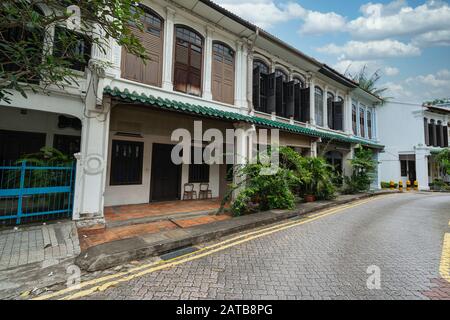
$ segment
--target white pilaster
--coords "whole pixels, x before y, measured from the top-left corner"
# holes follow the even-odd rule
[[[111,107],[110,99],[103,98],[103,112],[90,111],[86,111],[82,121],[81,152],[76,155],[77,161],[77,166],[75,186],[74,205],[73,219],[78,221],[83,224],[95,224],[104,222],[104,195],[106,179],[109,132],[110,111]]]
[[[166,90],[173,91],[172,70],[173,55],[174,33],[174,24],[175,10],[170,7],[166,7],[166,16],[164,32],[163,61],[163,83],[162,87]]]
[[[323,101],[323,127],[328,128],[329,128],[328,121],[328,94],[329,90],[328,86],[325,86],[323,94],[324,94]]]
[[[310,95],[310,124],[314,125],[316,124],[315,113],[315,82],[314,78],[311,77],[309,81]]]
[[[244,97],[243,93],[245,84],[243,83],[245,79],[244,74],[245,67],[244,69],[243,52],[243,44],[240,40],[236,42],[235,66],[235,100],[234,105],[241,108],[243,104]]]
[[[420,190],[429,190],[429,181],[428,164],[430,153],[426,148],[417,148],[416,146],[416,174],[419,187]]]
[[[204,68],[203,79],[203,98],[208,100],[212,100],[212,93],[211,88],[212,80],[212,59],[213,41],[214,29],[207,25],[206,30],[205,48],[204,57]]]
[[[247,46],[246,52],[247,50],[247,73],[246,92],[247,102],[249,111],[254,111],[253,100],[253,52],[250,51]]]
[[[353,134],[352,121],[352,101],[351,96],[350,94],[346,94],[344,98],[344,131],[349,134]]]

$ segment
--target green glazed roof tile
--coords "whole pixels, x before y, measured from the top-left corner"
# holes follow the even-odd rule
[[[355,137],[351,137],[341,134],[323,131],[283,122],[272,120],[256,116],[244,115],[239,113],[224,111],[205,106],[195,105],[158,97],[158,99],[151,95],[147,96],[143,93],[139,94],[136,92],[130,93],[128,89],[120,90],[115,86],[112,90],[109,86],[104,89],[104,93],[112,96],[117,97],[134,102],[137,101],[151,105],[155,105],[159,107],[191,113],[199,114],[210,117],[235,121],[241,121],[267,127],[276,128],[284,131],[296,133],[325,139],[357,144],[378,148],[384,148],[384,146],[365,139]]]

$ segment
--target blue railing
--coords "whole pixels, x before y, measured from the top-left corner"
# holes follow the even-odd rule
[[[35,222],[39,222],[61,218],[68,218],[72,217],[75,170],[74,164],[51,164],[39,165],[23,161],[19,163],[16,162],[0,165],[0,225],[8,225]]]

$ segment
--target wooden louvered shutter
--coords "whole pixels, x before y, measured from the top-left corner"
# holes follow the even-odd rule
[[[144,26],[143,31],[132,25],[130,25],[130,29],[137,38],[139,39],[150,59],[145,63],[139,58],[122,49],[122,58],[121,67],[122,77],[128,79],[155,86],[161,86],[162,80],[163,48],[163,21],[157,17],[146,11],[142,21]]]
[[[275,73],[273,73],[268,75],[267,80],[266,95],[267,93],[267,113],[271,113],[276,112],[276,82]]]
[[[333,117],[332,119],[333,129],[338,130],[343,130],[343,102],[341,101],[337,102],[332,102]]]
[[[235,71],[234,52],[232,56],[226,56],[225,54],[223,65],[223,99],[222,101],[229,104],[234,104],[235,78]],[[231,49],[230,50],[231,53]]]
[[[188,75],[189,65],[188,67],[189,59],[189,50],[188,43],[182,42],[177,41],[175,53],[175,57],[174,86],[175,90],[185,92],[187,92],[188,82]]]
[[[311,88],[303,88],[305,89],[301,89],[301,120],[302,122],[306,122],[310,121],[310,100]]]
[[[429,136],[429,142],[428,146],[433,146],[434,144],[433,126],[433,125],[434,124],[430,123],[428,124]]]
[[[334,114],[335,110],[335,102],[327,98],[327,123],[329,128],[338,130],[335,127],[335,123],[334,118],[335,118]]]
[[[223,77],[224,71],[223,57],[212,54],[214,55],[212,61],[212,95],[214,100],[217,101],[223,101],[224,97],[224,95],[222,85],[224,81]]]
[[[286,89],[285,93],[286,105],[285,115],[287,118],[294,117],[295,117],[295,83],[296,82],[293,81],[286,83]]]
[[[190,53],[190,65],[188,81],[189,85],[188,91],[187,93],[195,95],[200,96],[202,91],[201,88],[201,81],[202,59],[202,48],[197,47],[191,44]]]
[[[449,146],[448,131],[448,126],[444,126],[443,129],[444,138],[443,136],[444,143],[443,147],[447,147]]]
[[[260,89],[261,79],[260,68],[259,66],[253,69],[253,89],[252,96],[254,109],[260,111],[261,109],[260,97],[261,95],[261,87]]]
[[[298,121],[301,121],[301,85],[302,84],[298,83],[294,85],[294,119]]]
[[[284,94],[283,96],[284,87],[283,78],[284,77],[280,76],[276,78],[275,83],[275,96],[276,110],[276,114],[283,117],[284,116],[283,99]]]

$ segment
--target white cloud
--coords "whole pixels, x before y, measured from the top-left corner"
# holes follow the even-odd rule
[[[450,46],[450,30],[438,30],[440,31],[436,31],[424,33],[417,36],[412,39],[412,43],[420,47],[444,46]]]
[[[288,3],[283,5],[277,6],[274,1],[270,0],[219,0],[221,1],[216,1],[219,5],[243,18],[248,20],[262,28],[269,28],[276,24],[289,21],[295,18],[300,18],[305,15],[306,11],[303,7],[295,3]]]
[[[302,34],[317,35],[329,32],[338,32],[345,28],[346,23],[346,19],[340,15],[333,12],[322,13],[317,11],[307,10],[297,3],[291,1],[282,3],[277,5],[274,0],[219,0],[218,3],[228,10],[250,21],[263,28],[269,28],[277,24],[296,19],[302,22],[299,32]]]
[[[399,82],[388,82],[381,85],[389,88],[386,96],[392,96],[397,101],[406,102],[423,103],[424,101],[433,100],[437,98],[448,97],[450,90],[450,71],[445,68],[434,73],[414,76]]]
[[[421,50],[417,47],[411,44],[406,44],[396,40],[386,39],[387,40],[366,41],[368,42],[356,41],[348,41],[344,46],[339,46],[335,44],[331,44],[317,49],[319,52],[327,54],[338,55],[340,60],[348,59],[355,60],[369,60],[389,58],[404,57],[417,56],[421,54]]]
[[[308,11],[303,18],[304,22],[299,31],[302,34],[315,35],[324,34],[328,32],[337,32],[341,31],[345,29],[346,22],[345,18],[333,12],[325,13],[314,11]]]
[[[397,68],[388,66],[383,68],[383,73],[387,76],[395,76],[399,74],[400,70]]]
[[[406,1],[394,1],[388,4],[374,3],[369,3],[361,7],[362,16],[350,21],[348,25],[348,29],[353,36],[364,39],[382,39],[395,36],[410,35],[416,35],[432,31],[447,30],[450,28],[450,7],[448,3],[438,0],[428,0],[424,4],[414,8],[407,5]]]

